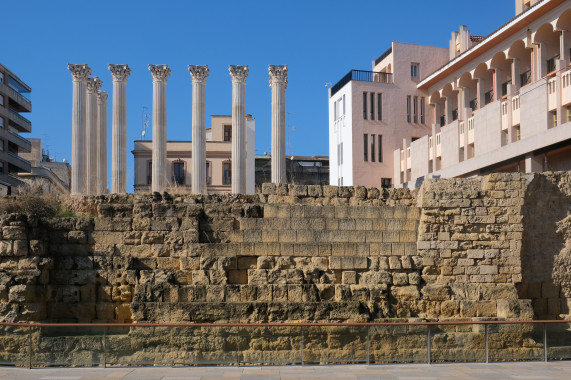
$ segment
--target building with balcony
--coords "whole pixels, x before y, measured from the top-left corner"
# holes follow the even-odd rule
[[[517,172],[534,172],[552,170],[571,170],[571,0],[516,0],[516,16],[489,35],[471,46],[463,46],[460,35],[454,35],[450,44],[450,61],[427,75],[417,85],[417,89],[427,98],[429,133],[413,141],[404,140],[394,151],[394,181],[397,186],[418,187],[426,177],[465,177],[498,171]]]
[[[427,92],[417,89],[418,84],[447,61],[450,53],[447,48],[416,45],[394,42],[391,47],[372,63],[372,71],[352,70],[329,89],[329,147],[330,165],[329,184],[334,185],[342,185],[349,186],[360,185],[372,187],[389,186],[393,183],[393,150],[402,145],[403,139],[410,141],[428,134],[431,127],[432,111],[428,106]]]
[[[11,193],[13,187],[21,185],[22,181],[17,176],[18,173],[30,172],[31,168],[30,162],[21,157],[20,153],[32,151],[30,141],[20,136],[20,133],[27,133],[31,132],[31,122],[20,114],[26,112],[31,112],[31,102],[30,98],[31,88],[27,85],[6,67],[0,64],[0,195],[6,195]]]
[[[329,184],[329,157],[325,156],[286,156],[286,183],[300,185],[325,185]],[[261,192],[262,184],[271,182],[271,155],[266,154],[255,156],[255,178],[256,192]]]
[[[211,127],[206,129],[206,159],[207,189],[208,193],[231,193],[232,161],[232,115],[211,115]],[[170,191],[191,192],[192,141],[167,141],[167,180]],[[134,192],[150,192],[152,180],[152,141],[136,140],[133,152],[135,164],[134,187]],[[246,189],[248,194],[253,194],[255,190],[255,119],[250,115],[246,115]]]

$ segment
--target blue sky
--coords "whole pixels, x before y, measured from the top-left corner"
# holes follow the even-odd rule
[[[32,122],[32,133],[23,136],[41,138],[50,155],[59,161],[71,158],[71,125],[72,81],[66,63],[87,63],[103,82],[102,89],[108,92],[109,180],[111,160],[111,105],[112,83],[108,63],[128,63],[132,70],[127,87],[128,151],[133,149],[133,141],[140,138],[142,127],[142,107],[152,108],[152,80],[147,64],[168,64],[172,71],[167,87],[167,139],[172,140],[191,140],[191,82],[187,64],[208,64],[211,72],[206,85],[206,114],[231,114],[231,82],[227,65],[249,65],[250,72],[246,87],[247,112],[256,117],[256,153],[270,152],[271,94],[268,84],[267,64],[289,64],[289,83],[286,93],[287,155],[328,155],[327,83],[335,83],[351,69],[371,70],[371,62],[389,47],[392,41],[448,47],[449,33],[465,23],[473,35],[487,35],[514,16],[514,0],[481,0],[477,3],[454,0],[349,1],[230,1],[222,0],[200,1],[189,0],[137,1],[60,1],[24,0],[2,3],[2,28],[5,34],[0,52],[0,61],[32,87],[33,113],[26,115]],[[128,153],[128,192],[133,190],[133,157]]]

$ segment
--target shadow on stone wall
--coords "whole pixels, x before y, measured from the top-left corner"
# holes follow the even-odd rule
[[[567,173],[547,173],[539,175],[535,175],[526,189],[523,208],[523,230],[521,254],[522,282],[518,287],[519,299],[531,299],[536,318],[545,319],[557,318],[561,314],[570,314],[567,300],[571,294],[569,280],[565,281],[565,273],[569,273],[571,267],[570,262],[569,247],[566,248],[566,242],[571,234],[570,223],[567,218],[571,202],[570,191],[566,191],[566,185]]]

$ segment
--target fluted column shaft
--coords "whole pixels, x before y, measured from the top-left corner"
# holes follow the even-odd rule
[[[189,65],[188,67],[192,80],[192,162],[191,185],[191,190],[193,194],[207,194],[206,167],[206,122],[205,99],[205,91],[206,79],[210,73],[207,65]]]
[[[86,174],[87,180],[85,194],[90,195],[97,195],[99,178],[98,177],[98,168],[99,164],[98,159],[99,142],[98,135],[98,127],[97,120],[98,116],[97,93],[98,89],[101,85],[101,81],[96,77],[88,78],[87,85],[87,105],[86,107],[87,121],[85,141],[86,153]]]
[[[98,184],[97,182],[98,187],[97,194],[103,194],[107,193],[107,104],[108,94],[104,91],[100,91],[97,93],[98,107],[98,132],[99,148],[97,153],[98,157]]]
[[[126,136],[127,128],[126,87],[127,77],[132,73],[128,65],[122,65],[110,64],[108,67],[112,74],[113,82],[112,119],[112,184],[111,193],[126,193],[127,172],[126,161]]]
[[[152,192],[163,192],[166,188],[166,172],[167,168],[166,161],[167,156],[166,145],[167,112],[166,109],[166,90],[167,78],[170,74],[170,70],[167,65],[149,65],[149,70],[151,71],[153,79],[153,112],[152,121],[153,125],[152,156]]]
[[[72,117],[72,156],[71,179],[71,195],[83,195],[85,190],[85,182],[84,178],[85,172],[85,162],[84,157],[85,149],[86,89],[87,78],[91,73],[91,69],[85,64],[69,64],[68,69],[72,72],[73,88]]]
[[[249,72],[248,66],[235,66],[231,65],[229,69],[232,80],[232,176],[231,180],[232,186],[232,193],[237,194],[246,194],[246,113],[245,86],[246,78]]]
[[[272,93],[272,112],[271,121],[272,128],[271,135],[271,182],[279,184],[286,183],[285,143],[285,90],[287,86],[287,76],[288,70],[287,65],[269,65],[270,85]]]

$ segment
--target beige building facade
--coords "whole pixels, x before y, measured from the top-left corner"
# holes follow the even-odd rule
[[[426,177],[464,177],[497,171],[530,172],[553,170],[571,170],[571,69],[570,64],[571,42],[571,0],[550,0],[536,1],[516,0],[516,16],[491,34],[471,46],[463,45],[462,33],[453,35],[450,45],[450,60],[443,66],[423,78],[417,85],[418,90],[427,94],[430,131],[423,137],[414,141],[403,140],[393,152],[394,172],[393,177],[396,186],[418,187]]]
[[[430,121],[433,117],[432,111],[428,106],[428,97],[426,91],[418,89],[418,83],[447,61],[449,52],[446,48],[407,44],[394,42],[390,48],[372,63],[372,71],[352,70],[329,89],[329,119],[330,185],[342,185],[346,186],[361,185],[372,187],[390,186],[393,182],[393,152],[404,140],[409,142],[430,133]]]
[[[211,127],[206,129],[206,169],[207,192],[211,194],[216,193],[231,193],[232,186],[232,115],[211,115]],[[191,192],[192,174],[192,141],[167,141],[166,148],[167,155],[166,166],[167,191]],[[133,152],[135,173],[134,180],[134,192],[150,192],[152,181],[152,141],[136,140]],[[250,115],[246,115],[246,193],[251,194],[255,192],[254,172],[255,168],[254,164],[255,154],[255,119]]]

